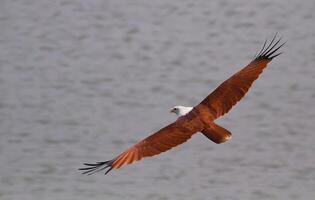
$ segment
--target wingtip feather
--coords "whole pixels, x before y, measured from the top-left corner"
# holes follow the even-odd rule
[[[282,52],[278,53],[277,52],[280,48],[286,44],[286,42],[280,43],[282,39],[281,35],[278,40],[277,38],[278,34],[277,32],[272,39],[269,43],[270,44],[266,44],[268,43],[266,39],[265,41],[262,48],[259,52],[255,57],[253,60],[254,61],[262,60],[264,59],[268,59],[270,60],[282,54]]]
[[[113,164],[114,160],[109,160],[107,161],[94,163],[92,164],[88,163],[84,163],[85,167],[86,166],[88,167],[79,168],[78,170],[82,171],[82,174],[91,175],[95,173],[103,170],[109,168],[105,173],[105,175],[110,172],[113,168]]]

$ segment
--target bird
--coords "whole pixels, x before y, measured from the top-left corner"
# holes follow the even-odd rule
[[[166,126],[127,149],[113,159],[101,162],[92,163],[84,163],[84,167],[78,169],[84,174],[90,175],[102,170],[106,170],[105,175],[109,173],[113,169],[118,169],[125,165],[133,163],[147,157],[152,157],[168,150],[185,142],[198,132],[202,133],[207,138],[213,142],[218,144],[226,142],[232,138],[231,132],[217,124],[215,120],[230,111],[235,104],[242,99],[254,82],[267,66],[269,62],[282,53],[277,51],[287,42],[282,42],[280,37],[279,39],[276,33],[271,40],[265,40],[261,49],[253,58],[248,65],[244,67],[222,83],[219,86],[197,105],[193,107],[180,106],[176,106],[169,111],[175,113],[178,117],[176,121]]]

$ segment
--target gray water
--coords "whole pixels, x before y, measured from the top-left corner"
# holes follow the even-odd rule
[[[0,199],[45,200],[115,199],[160,200],[229,200],[296,199],[309,200],[315,198],[315,24],[315,1],[278,0],[256,1],[161,0],[157,1],[137,0],[93,0],[87,1],[53,0],[1,0],[0,8]],[[168,111],[175,105],[196,105],[220,83],[247,63],[261,46],[265,38],[273,36],[277,31],[288,42],[283,49],[284,53],[272,62],[244,99],[227,115],[216,122],[233,132],[232,140],[221,145],[214,144],[201,135],[196,135],[186,143],[168,152],[112,172],[106,176],[99,174],[91,176],[81,175],[77,170],[85,162],[93,162],[111,159],[137,141],[176,119]]]

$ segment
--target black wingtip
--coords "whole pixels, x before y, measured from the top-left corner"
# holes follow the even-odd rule
[[[278,34],[277,32],[269,43],[268,42],[266,39],[265,41],[262,48],[259,52],[254,58],[253,61],[257,61],[265,59],[270,59],[270,60],[282,54],[282,51],[281,53],[277,53],[277,52],[281,47],[285,45],[286,42],[284,42],[280,43],[282,39],[281,35],[279,38],[280,39],[276,39]]]
[[[113,168],[112,163],[113,165],[114,160],[111,160],[103,162],[99,162],[92,164],[88,163],[84,163],[85,167],[86,165],[87,167],[77,169],[83,172],[81,173],[83,174],[91,175],[102,170],[104,170],[108,168],[108,169],[105,173],[105,175],[110,172]]]

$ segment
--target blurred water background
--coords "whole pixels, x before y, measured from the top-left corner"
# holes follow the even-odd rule
[[[309,200],[315,197],[315,25],[315,0],[300,1],[288,0],[241,1],[225,0],[216,1],[202,0],[161,0],[157,1],[137,0],[77,0],[2,0],[0,6],[0,199],[11,200],[32,200],[36,199],[51,200],[109,199],[166,200],[260,200],[264,199]],[[217,122],[233,132],[233,140],[219,146],[197,134],[188,142],[162,155],[142,161],[105,176],[101,174],[90,176],[81,175],[77,170],[83,163],[107,160],[112,158],[134,143],[174,120],[176,116],[169,114],[169,109],[176,105],[195,105],[224,80],[229,76],[248,63],[267,37],[272,37],[277,31],[288,43],[283,49],[284,53],[272,62],[252,88],[249,94],[227,115]]]

